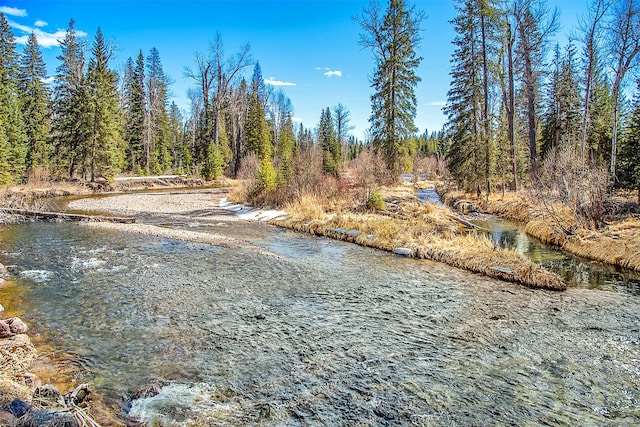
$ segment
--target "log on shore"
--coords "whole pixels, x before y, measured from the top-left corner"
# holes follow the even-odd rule
[[[87,221],[104,222],[123,223],[128,224],[136,222],[136,218],[130,217],[104,216],[98,216],[75,214],[60,212],[51,212],[27,210],[23,209],[5,208],[0,208],[0,213],[11,215],[17,215],[40,220],[54,220],[77,221]]]

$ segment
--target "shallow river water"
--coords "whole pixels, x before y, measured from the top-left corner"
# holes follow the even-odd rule
[[[24,313],[31,327],[49,337],[55,347],[72,353],[84,379],[112,399],[123,399],[129,390],[157,378],[169,381],[158,396],[134,401],[129,413],[151,425],[445,425],[637,425],[640,421],[640,295],[623,285],[592,289],[583,285],[558,294],[489,279],[435,263],[408,259],[341,242],[301,235],[259,224],[232,222],[209,225],[190,224],[192,228],[240,237],[279,257],[265,256],[264,251],[219,247],[95,229],[67,223],[32,223],[0,227],[0,261],[9,266],[17,285],[0,291],[0,302]]]

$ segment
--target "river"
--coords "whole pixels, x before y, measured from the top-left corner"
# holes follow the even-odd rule
[[[8,266],[17,284],[0,290],[0,302],[23,314],[33,330],[46,336],[56,348],[71,354],[79,370],[79,381],[88,381],[110,399],[123,401],[129,390],[159,378],[167,382],[158,396],[134,401],[128,412],[150,425],[275,425],[279,426],[372,425],[637,425],[640,421],[640,299],[635,275],[620,276],[620,281],[597,287],[577,281],[564,293],[542,291],[486,278],[432,262],[409,259],[342,242],[302,235],[257,223],[224,221],[213,224],[164,224],[241,237],[264,251],[220,247],[89,228],[70,223],[28,223],[0,227],[0,261]]]

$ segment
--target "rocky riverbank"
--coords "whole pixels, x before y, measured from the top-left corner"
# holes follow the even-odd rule
[[[85,383],[64,396],[56,387],[49,384],[43,384],[40,378],[31,371],[38,357],[37,351],[27,333],[29,327],[18,317],[5,317],[5,308],[0,304],[0,426],[99,426],[86,411],[86,400],[89,396],[89,388]],[[0,286],[7,286],[8,274],[6,268],[0,263]]]

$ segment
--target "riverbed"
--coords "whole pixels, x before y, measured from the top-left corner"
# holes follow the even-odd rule
[[[436,263],[405,258],[337,241],[297,234],[259,223],[220,218],[208,220],[149,217],[145,221],[160,227],[220,235],[250,243],[251,247],[226,247],[62,223],[28,223],[0,227],[0,261],[8,266],[18,285],[12,290],[0,290],[0,300],[24,312],[31,327],[51,340],[55,347],[69,354],[78,368],[79,381],[88,381],[113,401],[125,401],[128,391],[158,378],[165,386],[157,397],[135,400],[127,411],[150,425],[538,425],[635,425],[640,418],[640,296],[621,287],[594,288],[575,286],[562,293],[535,290],[482,277]]]

